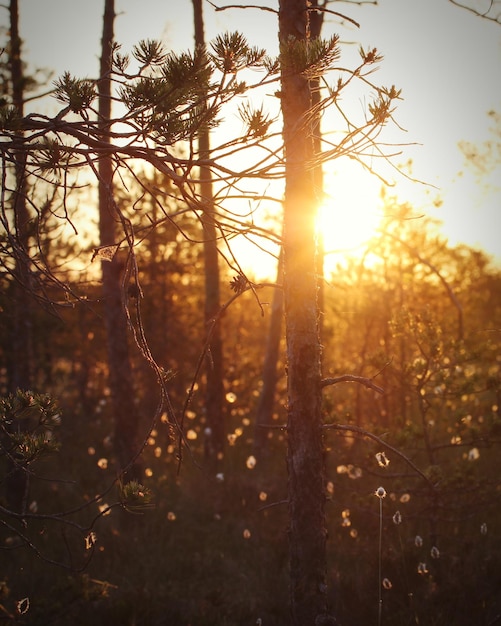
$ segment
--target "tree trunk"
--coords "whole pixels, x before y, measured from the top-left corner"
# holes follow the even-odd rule
[[[277,366],[279,351],[281,324],[283,313],[283,291],[277,288],[273,297],[271,316],[263,369],[263,385],[256,413],[256,428],[254,443],[256,454],[262,453],[266,444],[268,432],[263,426],[271,424],[272,418],[277,380]],[[317,299],[319,315],[318,319],[320,342],[322,337],[324,302],[324,249],[322,231],[317,231],[317,274],[319,278]],[[312,39],[320,37],[324,14],[322,11],[312,12],[310,19],[310,35]],[[314,154],[321,154],[321,136],[320,115],[316,115],[312,124],[312,137]],[[323,171],[321,163],[315,167],[313,172],[316,198],[323,197]],[[316,78],[310,81],[311,103],[313,107],[320,102],[320,80]],[[282,259],[284,255],[280,254],[277,283],[282,283],[283,264]],[[319,6],[321,8],[325,8],[325,1],[312,0],[311,7]]]
[[[293,63],[287,62],[295,40],[307,42],[310,36],[307,0],[279,0],[279,25],[282,66],[282,87],[281,91],[286,165],[286,184],[284,206],[284,295],[287,350],[288,392],[288,499],[290,523],[289,536],[292,624],[299,626],[312,626],[327,622],[326,578],[325,481],[324,454],[321,411],[321,351],[318,331],[317,276],[315,221],[316,204],[314,178],[311,166],[313,151],[312,134],[308,115],[311,105],[310,86],[307,78],[293,70]]]
[[[254,447],[256,456],[261,457],[265,454],[266,444],[269,431],[266,427],[272,423],[273,410],[275,401],[277,378],[277,365],[279,356],[283,311],[283,288],[277,287],[273,294],[272,304],[263,369],[262,380],[263,384],[256,413],[256,426],[254,440]],[[283,267],[283,254],[280,253],[277,272],[277,283],[282,283]]]
[[[123,265],[116,254],[111,262],[102,260],[103,301],[107,338],[109,381],[114,422],[114,441],[120,469],[124,474],[124,482],[133,479],[139,479],[141,474],[139,464],[134,461],[138,451],[137,441],[138,415],[133,386],[133,376],[129,353],[127,323],[122,294],[122,279]],[[99,158],[99,216],[100,242],[102,246],[115,246],[118,216],[117,208],[113,196],[113,164],[110,156],[104,155]],[[100,68],[99,93],[99,119],[104,128],[108,127],[111,116],[111,81],[109,77],[115,12],[114,7],[114,0],[105,0]]]
[[[12,367],[10,374],[10,391],[14,391],[18,388],[26,390],[32,386],[31,358],[32,354],[32,321],[30,296],[29,239],[30,216],[27,207],[26,198],[25,155],[19,150],[15,164],[15,175],[16,183],[13,198],[13,204],[16,238],[18,249],[15,259],[13,294],[12,298],[15,309],[13,316],[12,347],[13,354]],[[24,114],[24,79],[21,54],[21,40],[19,34],[19,23],[18,0],[10,0],[10,56],[9,60],[11,75],[13,104],[21,118]]]
[[[206,442],[205,449],[206,459],[216,468],[224,453],[225,434],[224,415],[223,354],[221,335],[219,324],[213,329],[207,352],[206,363],[206,396],[205,405],[207,420]],[[212,328],[212,322],[220,309],[220,289],[219,260],[217,244],[217,232],[213,207],[213,187],[210,167],[200,166],[200,192],[205,208],[202,218],[204,249],[205,295],[205,305],[204,318],[208,329]],[[195,46],[205,47],[202,0],[193,0],[195,33]],[[202,160],[210,158],[210,139],[208,130],[203,128],[198,135],[199,156]]]
[[[318,316],[320,342],[323,343],[324,301],[325,284],[324,275],[324,262],[325,252],[323,231],[319,228],[317,231],[317,275],[319,280],[318,289],[318,302],[319,318]],[[321,120],[320,114],[315,115],[312,123],[313,149],[315,155],[320,155],[322,151]],[[310,35],[312,39],[316,39],[320,37],[322,27],[325,13],[322,11],[310,11]],[[324,180],[322,163],[320,163],[314,169],[314,182],[316,194],[316,198],[322,201],[324,194]],[[316,107],[321,101],[321,84],[319,78],[314,78],[310,81],[311,99],[312,107]],[[311,0],[311,8],[317,7],[324,8],[328,0]]]
[[[10,332],[11,354],[8,381],[9,392],[14,393],[17,389],[30,390],[33,384],[32,365],[33,343],[33,326],[32,303],[29,292],[30,288],[29,248],[30,242],[30,217],[27,206],[26,195],[25,155],[21,150],[16,154],[15,169],[15,190],[12,197],[17,249],[14,259],[13,279],[11,299],[12,307],[11,313],[12,325]],[[12,102],[21,118],[24,114],[24,78],[21,53],[21,41],[19,33],[19,13],[17,0],[11,0],[9,5],[10,15],[10,76],[12,84]],[[27,474],[23,466],[17,465],[15,459],[9,460],[6,481],[6,495],[8,506],[12,511],[21,512],[26,508],[28,485]],[[22,422],[18,427],[22,428],[26,426]]]

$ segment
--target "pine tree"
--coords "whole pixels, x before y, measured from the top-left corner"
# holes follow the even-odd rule
[[[207,459],[216,469],[224,454],[225,430],[223,367],[223,347],[219,323],[214,326],[214,321],[220,309],[220,282],[218,242],[218,233],[215,220],[212,176],[210,166],[200,165],[200,195],[205,206],[201,216],[203,232],[205,289],[205,302],[204,319],[209,335],[206,351],[206,392],[205,409],[207,421],[205,452]],[[205,48],[203,13],[201,0],[193,0],[195,31],[195,47]],[[210,160],[210,137],[208,128],[201,128],[198,138],[200,158],[204,161]]]
[[[318,322],[318,302],[317,253],[315,227],[316,191],[312,167],[313,157],[313,142],[310,123],[311,95],[309,78],[294,67],[301,53],[310,44],[310,30],[307,0],[281,0],[279,18],[281,57],[281,92],[286,178],[284,206],[284,302],[287,349],[288,407],[287,435],[288,439],[287,461],[289,478],[288,491],[292,623],[303,626],[318,623],[327,613],[325,502],[325,475],[321,404],[321,355]]]
[[[119,253],[113,254],[110,259],[101,260],[103,301],[103,311],[106,327],[108,355],[109,381],[114,423],[114,438],[120,470],[130,479],[141,480],[139,466],[135,460],[139,451],[137,437],[139,416],[134,390],[133,377],[128,344],[128,325],[124,305],[125,294],[123,287],[124,276],[127,272],[126,264],[130,262],[131,249],[126,252],[128,256],[126,262]],[[118,250],[117,242],[120,222],[120,215],[113,191],[113,164],[111,154],[105,152],[99,156],[98,163],[99,180],[98,184],[100,245],[105,249]],[[114,0],[106,0],[103,21],[103,29],[100,68],[100,78],[98,82],[98,101],[99,113],[98,124],[103,133],[103,142],[108,143],[107,134],[110,130],[112,91],[112,82],[110,76],[113,50]]]
[[[285,178],[283,253],[284,271],[283,287],[287,354],[287,455],[292,623],[303,626],[332,622],[327,605],[325,506],[325,477],[322,412],[322,388],[330,382],[322,381],[318,314],[318,270],[315,220],[318,201],[314,172],[322,160],[345,156],[362,160],[381,128],[391,119],[392,105],[400,93],[394,88],[379,88],[369,83],[375,94],[362,121],[352,122],[345,113],[340,116],[347,124],[340,142],[321,152],[314,147],[312,130],[320,113],[333,103],[339,108],[339,95],[357,76],[366,82],[365,74],[381,59],[376,50],[361,51],[361,64],[350,72],[339,68],[337,85],[327,87],[327,95],[312,108],[311,81],[331,69],[339,56],[338,37],[311,39],[309,16],[311,5],[305,0],[282,0],[279,7],[280,57],[273,60],[262,50],[251,47],[241,33],[226,33],[217,37],[207,50],[199,46],[193,53],[165,53],[159,42],[143,41],[133,48],[133,56],[140,68],[129,71],[130,58],[113,47],[111,66],[103,66],[100,81],[107,79],[110,67],[126,114],[115,121],[103,108],[96,119],[92,104],[96,94],[96,84],[64,74],[56,84],[56,97],[64,106],[51,120],[35,114],[15,121],[26,133],[27,172],[36,172],[44,152],[43,138],[57,142],[57,153],[68,169],[86,166],[95,174],[94,159],[104,165],[110,157],[114,171],[123,168],[135,174],[131,164],[140,159],[170,181],[168,196],[177,199],[180,214],[189,211],[202,220],[208,215],[206,198],[192,172],[208,166],[219,187],[212,217],[228,248],[230,239],[242,233],[279,241],[279,237],[236,215],[231,201],[249,189],[249,198],[256,182]],[[171,428],[177,434],[181,453],[188,445],[182,419],[169,400],[169,381],[152,357],[140,321],[141,292],[137,277],[134,254],[135,234],[133,215],[129,220],[114,212],[115,222],[122,230],[107,238],[96,254],[114,259],[121,241],[126,251],[124,286],[131,278],[137,290],[135,321],[131,325],[137,344],[157,374],[161,395],[159,411],[166,410]],[[276,93],[281,105],[283,147],[269,150],[266,141],[277,138],[271,117],[249,101],[239,109],[246,130],[231,138],[222,132],[209,157],[198,141],[202,131],[220,125],[224,105],[260,86],[275,82],[280,75],[281,87]],[[257,287],[245,277],[232,251],[230,266],[239,272],[232,282],[236,297],[251,289],[259,305]],[[1,148],[8,162],[15,154],[13,121],[3,119]],[[140,186],[155,198],[166,219],[177,225],[176,214],[169,213],[160,193],[136,176]],[[250,85],[239,78],[241,70],[262,69],[261,79]],[[107,198],[113,209],[109,170],[97,172],[98,181],[108,183]],[[133,403],[124,408],[126,420],[133,415]],[[181,143],[187,148],[184,154],[172,148]]]

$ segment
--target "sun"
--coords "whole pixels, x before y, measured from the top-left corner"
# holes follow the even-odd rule
[[[384,210],[381,194],[381,179],[364,171],[360,166],[348,164],[342,167],[338,165],[335,173],[326,173],[324,177],[325,199],[319,209],[317,220],[317,232],[322,236],[325,256],[324,265],[326,275],[335,269],[338,264],[344,265],[347,258],[360,258],[366,252],[368,243],[381,225]],[[256,282],[274,282],[277,278],[277,264],[279,253],[279,247],[259,237],[252,237],[248,233],[246,237],[240,236],[233,238],[230,243],[233,254],[250,280]],[[280,217],[277,216],[276,222],[267,225],[271,230],[275,229],[278,236],[280,231]]]
[[[381,183],[377,178],[357,168],[347,166],[325,180],[326,193],[324,201],[320,207],[317,222],[318,233],[322,236],[327,263],[335,258],[335,262],[346,256],[358,257],[365,253],[367,243],[375,234],[377,229],[380,225],[382,215],[380,191]]]

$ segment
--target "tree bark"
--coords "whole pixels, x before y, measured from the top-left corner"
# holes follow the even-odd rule
[[[132,370],[129,353],[127,320],[124,307],[122,281],[123,266],[117,254],[111,262],[102,260],[103,299],[104,315],[106,327],[109,373],[109,381],[114,422],[114,440],[120,471],[124,473],[123,480],[140,479],[141,473],[139,464],[135,460],[138,451],[137,436],[139,416],[135,401]],[[119,218],[113,195],[113,164],[110,156],[104,154],[98,161],[99,177],[99,220],[100,240],[101,246],[113,246],[116,242],[117,222]],[[108,128],[111,117],[111,86],[110,73],[115,11],[114,0],[105,0],[100,68],[100,79],[98,83],[99,100],[98,105],[100,122],[104,128]]]
[[[310,36],[307,0],[279,0],[279,27],[282,63],[281,90],[286,166],[286,184],[284,206],[284,293],[288,382],[288,444],[287,459],[288,473],[289,539],[292,624],[300,626],[327,624],[325,498],[325,475],[321,409],[321,353],[318,329],[317,274],[315,219],[316,206],[314,176],[311,168],[313,152],[312,134],[308,115],[311,105],[310,85],[306,77],[293,71],[293,63],[287,62],[294,40],[308,42]]]
[[[225,435],[224,414],[223,351],[221,334],[218,324],[212,331],[210,342],[207,349],[206,366],[206,391],[205,406],[208,430],[206,431],[205,452],[206,458],[216,469],[224,454]],[[205,298],[204,317],[207,330],[211,329],[213,321],[220,309],[220,291],[219,258],[217,243],[217,229],[214,215],[213,188],[212,176],[210,168],[202,165],[200,169],[200,194],[205,207],[202,218],[205,284]],[[202,0],[193,0],[195,35],[195,46],[205,47]],[[198,136],[199,157],[203,160],[208,160],[210,156],[210,138],[208,129],[202,129]]]
[[[325,250],[323,232],[319,227],[317,230],[317,273],[319,281],[317,298],[319,315],[318,317],[320,342],[323,343],[324,299],[325,292],[324,265]],[[314,155],[320,155],[322,151],[321,119],[320,113],[314,116],[312,124],[313,146]],[[325,13],[322,11],[310,11],[310,35],[312,39],[316,39],[320,37],[322,27]],[[316,196],[320,203],[323,199],[324,193],[324,177],[322,163],[315,166],[313,173]],[[316,107],[321,102],[321,84],[319,78],[314,78],[310,81],[311,99],[312,107]],[[311,8],[317,7],[324,8],[328,0],[311,0]]]
[[[33,321],[32,304],[30,296],[30,275],[29,256],[30,234],[30,217],[26,200],[26,190],[25,155],[21,150],[17,153],[14,167],[15,189],[12,198],[17,250],[14,256],[13,278],[11,298],[12,308],[11,312],[12,326],[10,330],[10,357],[8,381],[9,392],[14,393],[17,389],[30,390],[33,384],[32,360],[33,352]],[[20,117],[24,117],[24,88],[25,80],[23,69],[21,51],[21,39],[19,33],[19,9],[17,0],[11,0],[9,5],[10,19],[10,55],[9,60],[12,89],[12,102]],[[9,459],[5,484],[8,509],[18,512],[24,511],[27,503],[28,487],[27,474],[19,459]],[[24,429],[27,424],[21,423],[16,426]]]
[[[273,411],[277,379],[277,367],[283,311],[283,291],[278,289],[274,292],[265,357],[263,367],[263,385],[256,413],[256,428],[254,443],[256,454],[262,453],[265,447],[268,433],[264,426],[271,424]],[[319,315],[318,319],[320,342],[322,337],[324,303],[324,252],[323,237],[321,231],[317,231],[317,274],[319,279],[317,299]],[[312,11],[310,19],[310,35],[313,39],[319,37],[323,23],[324,12],[320,11]],[[312,124],[312,137],[314,154],[321,154],[321,135],[320,116],[316,115]],[[322,165],[317,165],[313,172],[316,198],[321,198],[323,194],[323,172]],[[320,102],[320,80],[316,78],[310,81],[311,103],[313,107]],[[277,282],[281,284],[283,270],[282,255],[280,255]],[[321,8],[325,8],[325,1],[312,0],[311,7],[319,6]]]
[[[15,308],[13,316],[12,347],[13,357],[10,375],[10,391],[14,392],[18,388],[26,390],[32,386],[31,358],[32,354],[32,326],[31,303],[29,295],[30,283],[30,275],[29,260],[30,218],[26,202],[25,154],[19,150],[15,164],[15,177],[16,183],[13,198],[13,207],[15,223],[16,240],[18,248],[15,257],[13,295],[12,300]],[[24,117],[24,78],[21,53],[21,41],[19,33],[19,23],[18,0],[10,0],[10,56],[9,60],[12,86],[12,101],[20,117]]]

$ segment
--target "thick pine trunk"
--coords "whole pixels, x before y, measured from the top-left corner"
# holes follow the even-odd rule
[[[132,462],[138,450],[137,444],[138,412],[134,397],[133,376],[129,352],[127,323],[122,294],[122,266],[117,254],[111,263],[107,261],[102,261],[103,298],[104,316],[106,325],[110,390],[114,423],[114,439],[120,470],[125,472],[124,481],[140,477],[139,465]],[[102,246],[115,246],[118,216],[113,197],[113,164],[110,156],[104,155],[99,160],[99,212],[100,242]],[[100,71],[101,78],[98,84],[99,94],[99,110],[100,122],[106,129],[111,116],[111,82],[109,78],[111,47],[113,41],[114,9],[114,0],[105,0]]]
[[[287,460],[289,480],[288,493],[290,524],[289,532],[292,623],[298,626],[311,626],[326,622],[326,541],[325,518],[325,476],[321,408],[321,351],[318,331],[317,272],[315,224],[316,199],[313,171],[309,168],[314,151],[308,114],[311,104],[310,86],[307,78],[292,71],[289,63],[285,62],[282,49],[282,104],[286,166],[286,186],[284,206],[284,295],[287,350],[288,394],[288,445]],[[279,11],[280,39],[283,47],[289,45],[292,39],[309,41],[308,0],[281,0]]]

